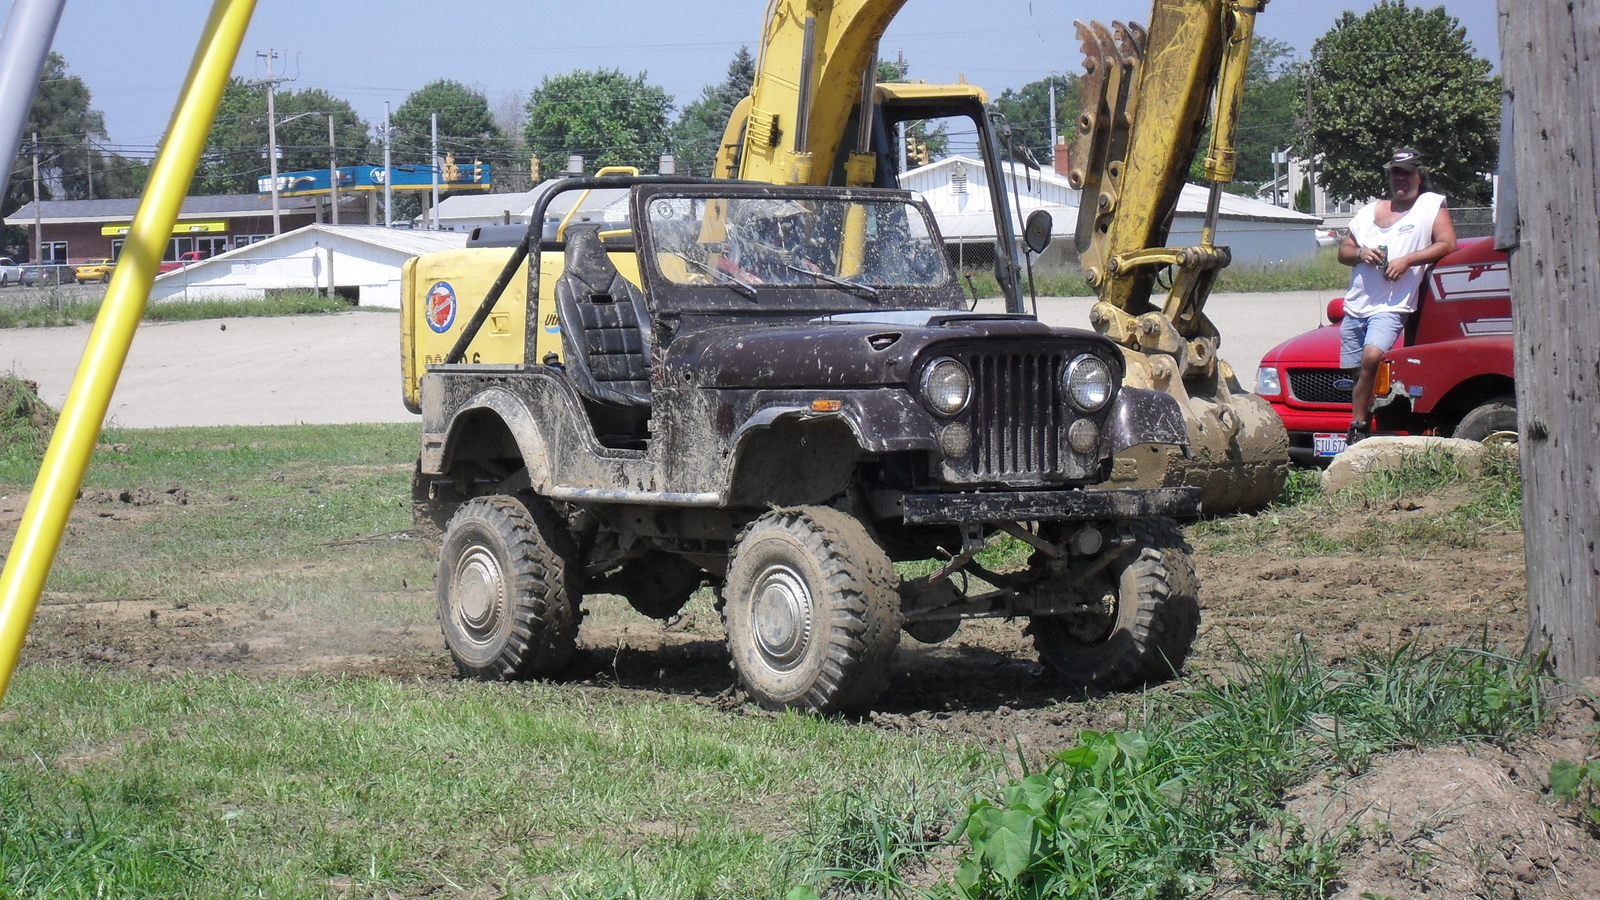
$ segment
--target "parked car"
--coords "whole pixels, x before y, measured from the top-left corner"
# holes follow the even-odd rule
[[[205,254],[199,251],[189,251],[180,255],[177,260],[163,261],[159,264],[158,274],[163,274],[184,268],[206,258]]]
[[[80,284],[95,282],[105,283],[109,282],[112,272],[115,267],[115,260],[108,258],[90,259],[75,268],[74,275],[75,281]]]
[[[1384,357],[1375,389],[1375,433],[1440,435],[1477,440],[1516,429],[1511,305],[1507,256],[1493,247],[1492,237],[1461,241],[1459,250],[1438,263],[1425,279],[1417,310],[1409,319],[1400,342]],[[1273,348],[1261,361],[1255,392],[1269,402],[1289,431],[1291,458],[1305,465],[1324,462],[1345,448],[1356,371],[1339,368],[1339,322],[1343,316],[1342,296],[1327,304],[1330,324],[1297,336]]]
[[[1339,230],[1330,228],[1320,228],[1315,230],[1315,235],[1318,246],[1322,247],[1335,246],[1341,241]]]
[[[35,267],[19,265],[9,257],[0,257],[0,287],[18,284],[29,286],[37,284],[40,278],[39,269]]]

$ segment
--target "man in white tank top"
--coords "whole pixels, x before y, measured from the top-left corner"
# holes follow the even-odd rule
[[[1338,261],[1355,269],[1345,299],[1345,316],[1341,323],[1341,367],[1360,370],[1353,391],[1352,421],[1347,437],[1348,443],[1354,444],[1370,434],[1371,408],[1376,373],[1385,353],[1395,345],[1410,313],[1415,311],[1426,268],[1457,249],[1455,230],[1443,195],[1429,191],[1427,171],[1420,153],[1410,148],[1399,148],[1384,166],[1389,178],[1392,197],[1364,206],[1351,221],[1348,236],[1338,250]]]

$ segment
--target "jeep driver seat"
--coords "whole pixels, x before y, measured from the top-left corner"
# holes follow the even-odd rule
[[[586,400],[597,436],[607,445],[630,444],[643,438],[650,408],[649,365],[650,350],[644,326],[648,319],[641,291],[621,275],[610,259],[595,227],[572,228],[566,233],[565,269],[555,284],[554,297],[566,355],[566,371],[576,389]]]

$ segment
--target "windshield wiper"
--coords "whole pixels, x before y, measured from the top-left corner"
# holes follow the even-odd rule
[[[878,289],[871,286],[850,281],[823,273],[785,263],[784,267],[788,270],[806,275],[823,281],[869,299],[876,299],[879,294]]]
[[[755,288],[728,274],[679,252],[673,251],[665,251],[670,255],[679,258],[710,276],[718,283],[731,288],[741,295],[753,300],[757,295]]]

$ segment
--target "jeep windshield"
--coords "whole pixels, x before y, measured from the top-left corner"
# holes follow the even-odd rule
[[[717,192],[675,186],[654,191],[640,198],[645,228],[640,254],[650,257],[666,288],[699,288],[690,293],[731,295],[747,305],[823,308],[881,308],[885,306],[950,306],[949,292],[960,297],[926,207],[902,192],[812,189],[756,189],[744,194],[724,188]]]

